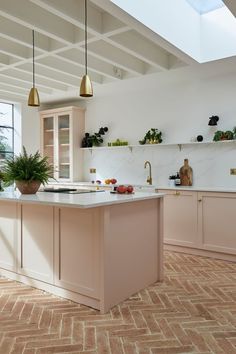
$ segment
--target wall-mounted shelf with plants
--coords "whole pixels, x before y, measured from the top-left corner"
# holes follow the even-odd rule
[[[221,140],[216,142],[214,141],[193,142],[170,143],[152,144],[135,145],[117,146],[102,146],[98,147],[82,148],[84,150],[88,150],[92,153],[93,151],[112,150],[119,149],[128,150],[132,152],[134,148],[135,149],[136,149],[157,148],[171,146],[176,146],[181,151],[184,146],[190,146],[195,145],[193,146],[213,145],[217,146],[232,143],[236,145],[236,139],[234,140]]]

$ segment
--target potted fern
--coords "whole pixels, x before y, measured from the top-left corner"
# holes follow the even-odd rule
[[[51,177],[53,179],[53,171],[51,166],[48,161],[48,157],[41,157],[38,151],[34,154],[27,154],[25,147],[23,147],[23,153],[18,156],[8,158],[5,163],[2,170],[3,174],[4,186],[10,186],[15,182],[17,187],[22,194],[35,194],[38,190],[41,184],[45,185]]]

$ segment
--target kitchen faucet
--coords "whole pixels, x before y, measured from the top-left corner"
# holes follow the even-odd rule
[[[147,178],[147,183],[151,185],[152,185],[152,176],[151,163],[149,161],[145,161],[144,168],[146,168],[148,164],[149,168],[149,176]]]

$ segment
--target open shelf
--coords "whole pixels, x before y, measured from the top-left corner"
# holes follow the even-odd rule
[[[212,141],[194,142],[168,143],[152,144],[148,144],[140,145],[142,144],[134,145],[114,146],[106,146],[96,147],[80,148],[83,150],[89,150],[90,152],[94,151],[105,150],[124,149],[128,149],[132,152],[133,149],[140,148],[149,148],[160,147],[173,146],[177,146],[181,152],[183,146],[187,146],[196,145],[200,146],[203,145],[219,145],[224,144],[235,143],[236,145],[236,139],[234,140],[230,140],[216,141],[218,142]]]

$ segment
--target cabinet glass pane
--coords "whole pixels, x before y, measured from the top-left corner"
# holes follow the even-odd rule
[[[69,179],[70,177],[70,121],[70,117],[67,113],[66,115],[59,115],[58,118],[58,132],[59,152],[59,178]]]
[[[58,118],[58,123],[59,141],[59,145],[64,144],[69,144],[69,132],[70,128],[69,123],[69,115],[59,115]]]
[[[70,168],[69,164],[65,165],[64,164],[60,164],[59,177],[59,178],[68,179],[70,178]]]
[[[54,118],[52,117],[48,117],[43,119],[43,142],[44,140],[43,152],[44,156],[48,156],[49,158],[49,162],[50,164],[54,164]]]

